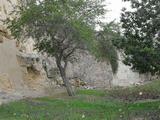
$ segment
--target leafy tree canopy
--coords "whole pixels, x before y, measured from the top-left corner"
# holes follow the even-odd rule
[[[125,64],[132,66],[133,69],[138,71],[141,73],[147,73],[149,72],[153,74],[160,73],[160,1],[158,0],[123,0],[126,1],[130,1],[131,3],[132,10],[130,11],[123,9],[123,11],[121,17],[122,26],[124,34],[125,39],[121,40],[119,46],[123,49],[125,54],[126,54],[126,57],[124,61]]]
[[[105,60],[109,60],[112,68],[113,73],[116,73],[118,68],[118,56],[117,51],[115,47],[116,46],[118,47],[117,41],[121,40],[122,38],[121,34],[120,33],[120,25],[119,25],[113,21],[111,22],[106,24],[102,26],[103,30],[102,30],[98,32],[97,31],[98,44],[100,52],[99,57]]]

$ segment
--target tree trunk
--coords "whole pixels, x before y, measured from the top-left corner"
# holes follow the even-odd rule
[[[75,94],[70,83],[69,84],[69,79],[66,77],[65,68],[63,68],[60,61],[56,60],[57,66],[60,72],[60,74],[61,76],[67,91],[68,95],[70,96],[74,96]]]

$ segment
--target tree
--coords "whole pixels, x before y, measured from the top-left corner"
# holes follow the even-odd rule
[[[60,72],[60,74],[66,87],[67,91],[70,96],[74,95],[74,91],[73,91],[68,79],[66,76],[66,70],[67,64],[72,56],[77,49],[84,49],[88,50],[96,55],[97,47],[97,43],[95,33],[95,26],[100,23],[97,17],[103,16],[105,12],[104,5],[102,4],[104,0],[43,0],[27,0],[26,3],[16,7],[17,9],[11,13],[17,16],[11,19],[8,18],[6,23],[12,34],[16,39],[20,40],[26,38],[32,37],[35,41],[35,49],[42,53],[46,53],[50,56],[55,57],[57,66]]]
[[[114,45],[115,43],[116,45],[116,40],[117,42],[120,38],[121,40],[120,29],[120,28],[118,24],[116,24],[113,20],[112,22],[105,24],[102,26],[103,30],[97,32],[97,36],[98,40],[99,48],[100,53],[99,54],[102,59],[109,60],[110,64],[111,64],[112,70],[114,74],[117,72],[118,66],[118,57],[117,50]]]
[[[107,60],[111,63],[113,72],[115,73],[118,67],[117,60],[118,59],[116,51],[111,42],[116,37],[111,37],[112,35],[116,36],[109,26],[102,26],[104,27],[103,31],[96,32],[99,34],[95,34],[95,26],[98,24],[101,24],[97,18],[102,16],[105,12],[104,5],[102,4],[104,0],[64,0],[66,1],[60,0],[47,0],[43,1],[33,0],[27,0],[25,4],[24,3],[15,8],[19,8],[12,13],[17,16],[11,19],[7,19],[7,25],[11,32],[14,37],[19,40],[23,38],[27,38],[32,37],[35,41],[35,48],[41,53],[46,53],[50,56],[55,57],[57,66],[60,72],[60,74],[66,87],[67,91],[70,96],[74,95],[74,91],[73,91],[68,79],[66,75],[66,68],[68,63],[74,56],[74,52],[78,49],[88,50],[98,58],[101,59]]]
[[[126,56],[124,62],[126,64],[132,66],[132,69],[136,70],[141,73],[150,73],[155,74],[160,73],[160,6],[160,1],[158,0],[123,0],[126,1],[130,1],[131,3],[132,10],[129,11],[125,9],[124,8],[121,17],[123,32],[125,39],[123,39],[120,43],[121,48],[123,49]]]

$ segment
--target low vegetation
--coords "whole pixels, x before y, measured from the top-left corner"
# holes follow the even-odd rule
[[[156,100],[131,101],[124,101],[123,99],[119,99],[119,95],[120,93],[123,97],[123,94],[125,90],[123,89],[118,88],[108,92],[100,90],[79,90],[76,97],[68,97],[66,94],[66,97],[57,97],[59,98],[52,97],[48,97],[33,99],[28,99],[10,103],[8,104],[2,105],[0,108],[0,120],[84,120],[128,120],[132,119],[134,120],[137,118],[143,118],[146,120],[159,120],[160,118],[159,113],[160,115],[160,100],[156,99]],[[132,96],[132,93],[139,92],[139,89],[148,91],[150,92],[156,90],[157,95],[159,95],[160,91],[159,85],[160,81],[155,81],[155,82],[144,85],[140,87],[137,87],[127,88],[129,97],[133,98],[134,94]],[[111,95],[112,94],[116,94],[113,96],[117,95],[117,99],[113,99]]]
[[[139,86],[124,88],[115,88],[108,92],[108,96],[112,96],[110,97],[120,99],[124,100],[133,101],[133,102],[139,100],[154,99],[160,99],[160,80],[155,80],[155,81]]]
[[[106,92],[103,90],[96,90],[92,89],[94,90],[79,90],[76,92],[80,95],[87,95],[98,96],[102,97],[106,95]]]
[[[71,99],[62,99],[44,98],[25,100],[20,101],[11,103],[6,105],[2,105],[0,108],[0,120],[83,120],[81,119],[88,120],[117,120],[121,119],[126,120],[129,118],[127,117],[132,117],[135,115],[139,117],[151,113],[156,113],[154,112],[160,113],[160,101],[136,102],[137,103],[125,104],[124,102],[112,100],[107,100],[103,98],[92,97],[86,96],[78,96],[78,97]],[[140,113],[142,114],[137,114]]]

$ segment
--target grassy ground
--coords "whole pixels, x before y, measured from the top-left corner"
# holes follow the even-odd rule
[[[147,118],[144,120],[160,120],[160,100],[156,99],[154,100],[132,101],[128,101],[121,99],[109,97],[112,94],[109,94],[118,90],[116,89],[112,90],[114,91],[105,92],[107,91],[95,90],[82,90],[78,91],[78,95],[75,97],[61,97],[57,98],[49,97],[23,100],[7,104],[0,107],[0,120],[135,120],[131,118],[135,118],[144,117]],[[158,85],[159,81],[157,82],[156,80],[156,82],[140,87],[141,91],[142,90],[151,89],[150,90],[154,89],[158,89],[157,94],[159,94],[160,92],[159,88],[160,86]],[[130,95],[133,91],[134,94],[137,89],[137,93],[139,88],[139,87],[133,88],[127,88],[130,89],[129,93]],[[118,89],[119,93],[124,92],[124,89]],[[130,97],[134,97],[131,94]],[[151,86],[153,87],[148,87]]]
[[[108,92],[108,96],[110,96],[114,98],[123,99],[131,101],[143,100],[150,99],[160,99],[160,80],[155,80],[157,81],[153,81],[144,85],[132,87],[124,88],[115,88],[109,91]]]

